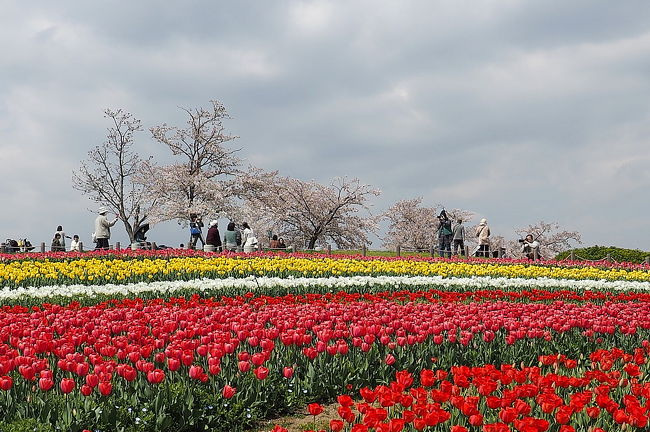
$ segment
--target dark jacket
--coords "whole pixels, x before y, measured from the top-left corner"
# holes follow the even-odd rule
[[[206,244],[215,246],[216,247],[220,247],[222,244],[217,226],[214,226],[208,229],[206,240]]]

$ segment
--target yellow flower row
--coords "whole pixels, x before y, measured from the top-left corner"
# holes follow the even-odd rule
[[[212,257],[190,257],[156,258],[137,260],[111,259],[83,259],[63,261],[16,261],[0,264],[0,285],[46,285],[68,283],[93,284],[111,282],[126,282],[148,280],[168,280],[190,277],[218,278],[231,276],[238,277],[249,275],[280,276],[317,276],[376,275],[457,276],[475,276],[571,279],[624,280],[650,281],[650,272],[642,270],[607,269],[592,267],[566,267],[514,264],[415,261],[401,260],[392,261],[298,257],[236,257],[216,256]]]

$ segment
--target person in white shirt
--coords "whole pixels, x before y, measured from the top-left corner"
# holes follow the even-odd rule
[[[248,223],[244,222],[242,226],[244,229],[242,233],[242,237],[243,251],[247,253],[253,252],[257,247],[258,241]]]
[[[522,243],[522,253],[530,260],[537,260],[541,259],[539,252],[540,245],[538,241],[534,239],[532,235],[528,234],[524,240],[520,240]]]
[[[70,251],[73,252],[80,252],[80,244],[79,237],[78,235],[74,235],[71,241],[70,246]]]
[[[95,221],[95,235],[96,245],[95,250],[104,249],[109,249],[110,227],[114,226],[118,219],[117,216],[113,221],[109,221],[106,216],[109,210],[105,207],[101,207],[98,211],[99,215]]]

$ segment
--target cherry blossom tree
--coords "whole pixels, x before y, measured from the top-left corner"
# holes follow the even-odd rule
[[[309,250],[319,245],[324,246],[330,239],[340,248],[354,248],[369,244],[368,234],[376,230],[377,220],[369,214],[369,197],[378,196],[381,192],[361,183],[358,179],[336,178],[328,185],[322,185],[313,180],[307,181],[279,176],[275,173],[264,173],[258,170],[242,179],[242,187],[245,191],[243,212],[258,232],[268,229],[282,237],[288,242],[305,245]]]
[[[100,145],[89,151],[87,160],[82,162],[78,171],[73,172],[73,187],[87,195],[94,201],[109,208],[113,212],[119,216],[131,241],[134,242],[134,234],[144,224],[156,202],[156,197],[151,193],[149,188],[137,181],[138,174],[147,161],[140,158],[134,148],[134,133],[142,130],[140,121],[131,114],[120,109],[114,110],[106,109],[103,116],[111,120],[112,124],[108,129],[107,139]]]
[[[389,224],[387,233],[383,239],[383,243],[384,247],[391,248],[399,245],[403,247],[411,248],[421,250],[427,250],[433,245],[437,243],[435,234],[438,228],[439,223],[437,218],[438,214],[438,207],[422,207],[422,197],[418,197],[411,199],[403,200],[399,201],[389,208],[382,216]]]
[[[238,150],[227,148],[223,145],[237,137],[226,132],[223,122],[230,118],[224,106],[219,101],[211,101],[210,108],[182,109],[188,116],[187,124],[183,129],[165,124],[150,129],[154,139],[169,148],[178,161],[170,165],[160,166],[150,162],[144,165],[141,175],[141,181],[152,189],[160,204],[156,208],[153,217],[159,221],[177,219],[186,221],[190,212],[206,216],[216,215],[228,212],[235,208],[239,189],[237,176],[241,173],[241,160],[235,155]]]
[[[381,216],[389,223],[387,235],[383,238],[383,246],[389,248],[398,246],[420,250],[429,250],[432,246],[436,246],[438,242],[437,233],[439,225],[438,216],[443,208],[440,204],[433,207],[422,207],[422,197],[398,201]],[[474,216],[473,212],[460,209],[445,210],[454,225],[460,219],[467,222]],[[469,240],[471,229],[466,226],[466,236]]]

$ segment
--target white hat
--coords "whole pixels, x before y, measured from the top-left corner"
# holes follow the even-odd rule
[[[487,219],[483,218],[482,220],[481,218],[480,224],[484,224],[487,223]]]
[[[216,220],[212,220],[211,222],[210,220],[209,227],[211,227],[216,226],[218,223],[218,221]]]
[[[108,210],[105,206],[101,206],[98,210],[99,215],[104,214],[108,212]]]

